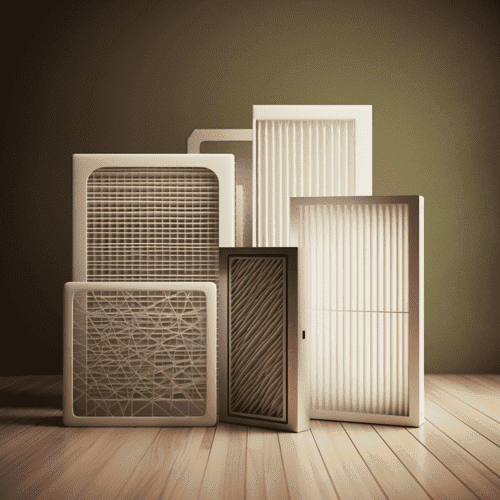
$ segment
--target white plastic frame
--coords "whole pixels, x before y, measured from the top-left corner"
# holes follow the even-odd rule
[[[208,154],[204,155],[186,154],[73,154],[73,281],[87,281],[87,181],[92,172],[103,167],[201,167],[209,169],[216,174],[219,182],[219,246],[235,246],[235,178],[234,154]]]
[[[195,129],[187,139],[187,154],[201,154],[201,144],[204,142],[253,142],[253,129]],[[235,159],[236,205],[236,238],[235,243],[237,247],[241,247],[246,246],[245,241],[251,246],[253,225],[252,216],[253,210],[252,206],[253,202],[253,195],[248,197],[244,197],[245,185],[238,184],[238,158]],[[252,185],[248,185],[248,191],[251,191]]]
[[[310,409],[310,419],[321,419],[419,427],[424,423],[424,197],[416,195],[409,196],[367,196],[345,197],[295,197],[290,199],[290,237],[292,245],[298,246],[300,207],[305,205],[394,204],[407,204],[409,210],[408,273],[409,277],[408,290],[408,310],[409,314],[408,323],[408,369],[409,415],[405,416]],[[304,308],[300,305],[305,303],[304,292],[306,288],[305,284],[308,280],[307,269],[299,265],[299,322],[305,321],[305,315]],[[305,328],[305,324],[299,324],[299,329]]]
[[[372,105],[253,105],[253,134],[254,138],[253,145],[253,246],[267,246],[264,241],[259,241],[259,222],[258,217],[260,189],[258,175],[259,171],[256,133],[256,125],[258,120],[352,120],[356,121],[355,134],[355,155],[356,159],[355,172],[355,196],[372,195]],[[291,242],[285,237],[282,244],[292,246]],[[288,210],[288,202],[284,202],[284,210]]]
[[[63,369],[63,423],[68,426],[212,426],[216,424],[217,416],[216,359],[217,312],[216,285],[210,282],[168,282],[69,282],[64,285],[64,346]],[[76,292],[96,291],[106,291],[201,291],[206,295],[207,313],[207,393],[206,411],[203,416],[161,417],[136,417],[76,416],[73,411],[73,298]]]

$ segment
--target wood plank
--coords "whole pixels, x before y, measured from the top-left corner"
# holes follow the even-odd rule
[[[223,500],[225,499],[232,500],[240,498],[244,498],[245,490],[246,451],[247,443],[247,427],[236,425],[232,425],[218,422],[217,427],[205,473],[199,498],[200,500],[219,499]]]
[[[101,434],[91,447],[70,463],[59,464],[63,472],[52,482],[39,490],[36,498],[44,499],[65,498],[63,499],[81,498],[88,486],[92,484],[102,468],[116,456],[122,446],[128,447],[136,441],[142,450],[147,441],[153,441],[155,433],[159,433],[159,429],[149,428],[107,428],[102,430]],[[123,461],[127,463],[126,456],[120,452]],[[125,467],[127,464],[119,466]]]
[[[469,489],[458,479],[431,453],[412,435],[408,432],[406,428],[390,426],[374,425],[374,427],[377,432],[414,477],[433,499],[464,500],[470,500],[478,498]]]
[[[398,458],[377,433],[370,424],[342,423],[342,425],[351,439],[353,443],[383,490],[389,499],[405,499],[412,500],[429,498],[427,494],[420,485],[412,476]]]
[[[481,412],[500,423],[500,411],[495,405],[491,403],[491,398],[485,398],[483,395],[477,394],[468,390],[458,382],[455,380],[447,378],[441,375],[432,375],[429,380],[442,389],[466,403]]]
[[[496,500],[500,499],[500,478],[489,469],[458,445],[445,434],[431,423],[426,420],[422,426],[418,428],[407,428],[408,432],[417,438],[431,453],[472,491],[481,499]]]
[[[286,500],[289,498],[278,436],[278,432],[265,429],[253,428],[248,428],[246,471],[246,489],[245,500]]]
[[[311,431],[334,486],[341,500],[353,500],[366,499],[381,500],[386,498],[380,487],[353,444],[340,423],[331,421],[310,420]]]
[[[428,399],[425,406],[426,418],[437,427],[458,444],[495,473],[500,476],[500,448],[489,440],[436,404]]]
[[[206,428],[195,428],[190,430],[188,441],[178,455],[162,498],[172,500],[198,499],[200,492],[212,445],[217,427],[208,427]]]
[[[0,488],[0,496],[11,499],[30,500],[38,497],[38,492],[47,487],[64,471],[65,465],[70,463],[87,450],[97,438],[102,429],[70,428],[59,428],[60,434],[54,433],[49,441],[26,458],[18,463],[16,468],[7,475]],[[19,454],[25,453],[25,449],[19,447]]]
[[[480,384],[494,393],[498,397],[500,397],[500,382],[493,379],[489,378],[484,375],[464,375],[463,377],[472,381]]]
[[[190,469],[186,474],[187,466],[179,467],[178,458],[182,455],[190,455],[192,468],[195,469],[200,456],[199,452],[207,433],[207,429],[177,428],[163,428],[159,432],[130,477],[123,482],[119,491],[111,497],[118,499],[158,499],[166,497],[172,498],[171,493],[177,486],[181,477],[192,474]],[[201,483],[201,477],[194,497],[196,499]],[[213,438],[214,428],[208,428]],[[189,498],[193,498],[190,494]]]
[[[148,455],[150,469],[147,474],[143,476],[144,482],[139,485],[138,498],[144,498],[145,493],[151,498],[158,498],[165,486],[169,471],[175,459],[177,453],[188,433],[188,429],[180,428],[135,428],[113,455],[97,472],[83,491],[82,497],[89,500],[95,500],[105,498],[116,498],[129,478],[133,475],[134,471],[145,456]],[[144,472],[144,468],[140,469]]]
[[[278,434],[290,499],[309,499],[314,500],[323,499],[327,500],[339,498],[332,483],[315,442],[310,431],[306,431],[297,434],[280,432]]]
[[[22,380],[28,378],[25,376],[9,376],[5,377],[0,377],[0,404],[2,400],[1,397],[1,391],[6,388],[13,385]]]
[[[50,421],[54,425],[58,425],[62,424],[61,414],[61,410],[41,408],[8,408],[5,414],[7,419],[3,422],[0,431],[0,451],[10,440],[34,427],[38,427],[41,435],[46,431],[42,429],[45,422]]]
[[[499,423],[475,409],[431,383],[427,378],[425,381],[425,397],[456,417],[482,435],[500,447],[500,423]]]

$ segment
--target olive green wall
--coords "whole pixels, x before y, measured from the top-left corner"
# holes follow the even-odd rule
[[[2,32],[3,70],[1,185],[2,325],[1,374],[60,373],[62,369],[62,286],[71,279],[71,153],[184,153],[187,138],[194,128],[251,128],[252,104],[373,104],[373,194],[378,195],[419,194],[425,197],[425,372],[430,373],[500,373],[499,157],[500,93],[499,15],[492,1],[469,2],[380,0],[370,1],[187,1],[177,4],[157,1],[48,2],[32,8],[18,2],[3,22],[11,28]]]

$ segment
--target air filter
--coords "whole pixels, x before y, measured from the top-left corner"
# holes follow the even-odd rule
[[[289,246],[289,198],[303,196],[337,196],[372,195],[372,105],[335,105],[253,106],[253,122],[254,140],[253,145],[254,187],[253,219],[254,223],[253,246],[264,247]]]
[[[227,153],[234,154],[235,160],[236,204],[236,247],[252,246],[252,164],[251,147],[253,135],[252,129],[194,129],[187,141],[187,154],[214,153]]]
[[[216,281],[218,277],[218,245],[234,245],[234,155],[132,154],[78,154],[73,156],[74,190],[74,210],[73,239],[74,243],[73,270],[73,281],[111,282],[116,281]]]
[[[212,283],[73,283],[65,284],[64,297],[64,393],[63,413],[64,423],[71,426],[172,426],[216,425],[216,286]]]
[[[262,426],[297,432],[309,430],[306,333],[297,329],[297,293],[297,248],[220,248],[220,276],[218,293],[220,346],[219,353],[219,420],[225,422]]]
[[[424,254],[423,227],[424,199],[418,196],[396,196],[392,197],[341,197],[295,198],[291,199],[291,242],[300,248],[299,283],[303,292],[300,307],[303,328],[310,333],[311,342],[310,351],[311,418],[413,426],[421,426],[424,417],[423,408],[423,276]]]

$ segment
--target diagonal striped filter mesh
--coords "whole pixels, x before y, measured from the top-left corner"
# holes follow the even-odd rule
[[[73,301],[73,411],[76,416],[101,417],[149,417],[204,416],[207,405],[207,306],[205,292],[193,290],[108,290],[76,291]]]
[[[409,212],[407,204],[344,204],[340,203],[327,205],[304,204],[299,207],[299,247],[303,249],[301,261],[307,276],[305,296],[308,327],[312,334],[310,374],[311,388],[311,417],[326,416],[326,412],[353,412],[400,416],[409,416]]]
[[[219,186],[216,174],[207,168],[162,167],[103,167],[96,170],[89,176],[87,184],[87,281],[212,281],[217,283],[218,277],[219,215]]]
[[[286,279],[283,257],[239,257],[230,257],[230,288],[229,363],[228,384],[229,414],[234,415],[258,416],[269,419],[286,420],[285,354],[286,316]]]

